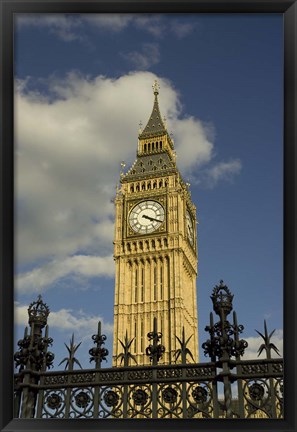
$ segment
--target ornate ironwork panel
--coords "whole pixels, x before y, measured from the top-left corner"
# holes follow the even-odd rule
[[[154,319],[154,331],[148,334],[151,343],[147,349],[147,354],[151,362],[150,366],[129,366],[130,360],[135,356],[129,351],[133,340],[129,340],[127,333],[125,340],[122,344],[124,351],[120,356],[124,363],[123,367],[101,369],[101,364],[109,353],[103,346],[107,337],[101,334],[101,326],[99,322],[97,334],[92,337],[96,346],[88,350],[95,368],[74,370],[74,366],[82,367],[76,356],[76,352],[81,343],[75,344],[73,334],[69,346],[65,344],[69,354],[59,364],[66,363],[66,369],[62,371],[46,371],[52,366],[54,355],[48,351],[48,346],[52,344],[52,339],[48,337],[47,318],[50,310],[40,297],[28,307],[30,331],[26,327],[23,339],[18,342],[18,350],[15,354],[15,363],[19,370],[15,375],[14,408],[15,417],[27,418],[60,419],[132,419],[169,418],[173,419],[188,418],[283,418],[283,359],[271,359],[271,351],[279,355],[279,351],[270,339],[274,331],[269,334],[264,321],[264,334],[258,332],[264,342],[260,347],[258,353],[266,352],[266,359],[243,361],[241,357],[247,345],[246,341],[238,339],[244,327],[238,324],[235,312],[233,312],[233,324],[227,320],[227,316],[232,310],[233,296],[221,280],[220,285],[215,287],[212,298],[215,313],[219,316],[219,321],[214,324],[214,316],[210,313],[210,325],[206,327],[211,337],[202,345],[212,361],[205,363],[188,363],[187,359],[193,360],[193,356],[186,346],[191,337],[187,338],[183,329],[182,338],[177,338],[181,347],[176,352],[175,361],[182,360],[179,364],[159,365],[164,347],[159,343],[162,335],[157,330],[157,323]]]

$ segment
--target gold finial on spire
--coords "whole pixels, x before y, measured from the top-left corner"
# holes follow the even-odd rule
[[[160,88],[159,84],[157,80],[155,80],[152,87],[155,95],[158,95],[159,94],[159,90]]]

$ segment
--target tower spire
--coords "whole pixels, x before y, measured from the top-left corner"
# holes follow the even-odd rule
[[[162,119],[159,107],[158,98],[159,91],[160,87],[158,82],[159,81],[155,80],[152,86],[154,95],[155,95],[153,107],[152,112],[146,126],[139,135],[139,139],[147,138],[155,136],[163,135],[167,133],[166,127]]]
[[[121,175],[121,184],[129,181],[133,178],[156,176],[159,172],[163,177],[173,170],[176,170],[176,163],[173,140],[169,134],[166,127],[166,118],[162,119],[158,103],[159,87],[158,81],[156,79],[152,86],[154,96],[153,109],[146,125],[143,129],[141,122],[138,137],[137,159],[125,175]]]

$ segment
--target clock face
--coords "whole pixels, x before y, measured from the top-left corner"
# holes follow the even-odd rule
[[[194,243],[194,233],[193,222],[189,212],[186,209],[186,219],[187,235],[189,240],[192,246]]]
[[[131,211],[129,215],[129,222],[130,226],[135,233],[144,234],[148,234],[153,232],[159,228],[164,221],[165,217],[165,213],[163,207],[159,202],[150,200],[146,200],[139,203],[134,206]]]

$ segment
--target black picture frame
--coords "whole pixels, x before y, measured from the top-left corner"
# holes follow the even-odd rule
[[[1,135],[1,209],[0,314],[1,318],[0,333],[0,387],[0,430],[8,432],[17,431],[87,431],[91,430],[110,431],[130,431],[134,430],[155,431],[163,430],[204,431],[278,431],[288,432],[297,430],[296,411],[297,402],[296,397],[297,382],[296,377],[296,310],[296,274],[295,265],[297,261],[296,246],[296,199],[297,111],[296,107],[297,95],[297,7],[296,0],[251,0],[247,1],[221,0],[201,0],[180,1],[172,0],[128,1],[72,0],[66,1],[52,0],[48,1],[32,0],[0,0],[1,58],[1,99],[0,104],[1,121],[0,125]],[[103,13],[142,12],[160,13],[164,12],[201,13],[282,13],[284,21],[284,200],[284,322],[285,400],[284,420],[261,420],[257,419],[245,420],[209,420],[205,419],[173,420],[57,420],[22,420],[13,418],[13,282],[14,258],[13,235],[14,208],[13,193],[14,186],[13,149],[13,18],[15,13]]]

